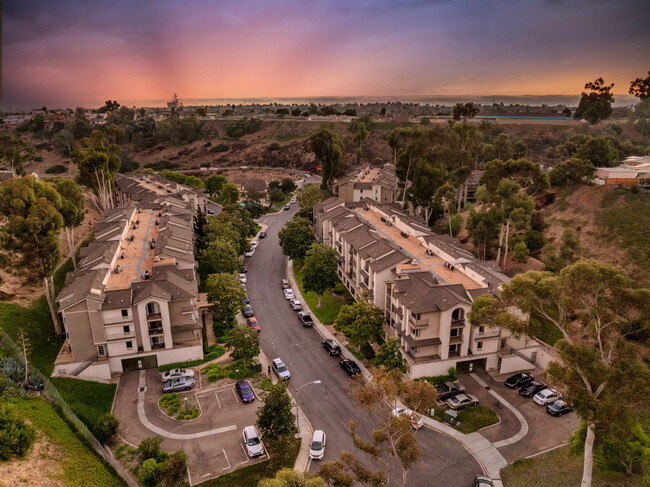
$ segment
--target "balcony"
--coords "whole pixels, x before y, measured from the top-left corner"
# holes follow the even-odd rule
[[[498,328],[494,329],[489,329],[485,330],[482,332],[476,331],[474,334],[474,338],[476,339],[495,338],[500,337],[500,330],[501,329]]]
[[[129,331],[131,332],[126,332],[107,334],[106,336],[106,340],[108,341],[117,340],[136,337],[135,336],[135,331]]]
[[[459,344],[463,342],[463,338],[462,335],[458,335],[460,336],[451,336],[449,342],[449,344]]]
[[[157,327],[155,328],[149,328],[148,331],[148,335],[151,336],[158,335],[162,335],[163,333],[163,327]]]
[[[466,325],[466,321],[463,319],[453,319],[451,322],[451,328],[460,328],[465,326]]]
[[[450,351],[448,355],[449,358],[460,357],[460,351]]]
[[[127,316],[125,317],[121,316],[117,316],[119,317],[109,318],[103,318],[103,325],[119,324],[132,322],[133,320],[132,316]]]
[[[429,325],[429,320],[427,319],[416,319],[411,316],[409,319],[409,323],[414,327],[424,327]]]
[[[151,345],[151,349],[154,350],[163,349],[165,348],[165,344],[163,343],[152,343]]]
[[[146,318],[147,321],[152,321],[161,320],[162,318],[161,313],[150,313],[152,314],[148,314]]]
[[[442,359],[439,355],[429,353],[425,355],[416,355],[411,351],[405,351],[401,349],[402,353],[406,356],[408,361],[415,364],[422,363],[427,363]]]
[[[181,306],[181,313],[184,314],[193,313],[196,309],[196,307],[192,305]]]

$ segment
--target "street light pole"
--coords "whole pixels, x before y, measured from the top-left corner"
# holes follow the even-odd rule
[[[299,413],[300,415],[299,407],[297,401],[297,395],[300,390],[304,387],[313,384],[320,384],[322,380],[316,380],[304,384],[298,388],[295,392],[296,396],[296,415],[298,432],[300,432],[299,419]]]

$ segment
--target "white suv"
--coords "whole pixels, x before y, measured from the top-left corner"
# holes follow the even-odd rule
[[[309,455],[310,459],[319,460],[323,459],[326,443],[326,437],[325,433],[321,430],[316,430],[313,435],[312,441],[310,446]]]
[[[264,454],[264,448],[257,430],[255,426],[248,426],[243,429],[243,440],[249,457],[253,458]]]

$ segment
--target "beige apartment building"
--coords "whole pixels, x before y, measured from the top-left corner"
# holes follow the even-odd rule
[[[368,299],[385,312],[385,336],[398,339],[403,360],[411,378],[446,374],[451,366],[462,372],[495,369],[502,373],[534,368],[539,344],[531,340],[515,338],[501,328],[472,328],[466,320],[474,299],[483,293],[496,293],[501,285],[509,280],[493,262],[479,261],[469,252],[461,248],[458,240],[445,235],[434,234],[427,226],[403,213],[397,204],[381,204],[368,198],[358,203],[347,203],[333,196],[314,207],[316,239],[336,249],[339,261],[338,274],[344,284],[357,299]]]
[[[66,276],[65,286],[57,297],[58,309],[66,334],[66,340],[55,362],[54,375],[71,375],[97,379],[107,379],[124,371],[155,367],[169,363],[203,358],[200,308],[207,305],[199,302],[196,262],[194,258],[193,217],[197,201],[179,194],[151,195],[151,191],[143,191],[138,202],[134,196],[117,209],[106,212],[104,220],[93,225],[94,241],[82,249],[78,269]],[[137,187],[130,185],[131,194],[135,195]]]
[[[333,185],[333,193],[346,203],[354,202],[358,202],[365,198],[371,199],[381,203],[393,203],[399,199],[399,188],[394,165],[389,163],[381,167],[365,165],[360,168],[356,168],[350,173],[343,177],[336,180]]]

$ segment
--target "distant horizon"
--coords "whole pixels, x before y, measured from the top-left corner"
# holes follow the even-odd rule
[[[335,104],[379,104],[400,102],[434,106],[452,106],[458,103],[472,102],[482,105],[489,105],[502,103],[506,106],[513,104],[536,106],[577,106],[580,99],[580,94],[514,95],[473,95],[463,94],[457,95],[443,94],[433,95],[401,95],[319,96],[273,97],[238,97],[184,98],[178,94],[179,100],[186,106],[202,106],[247,105],[258,104],[262,105],[276,103],[285,105],[314,103],[330,105]],[[55,103],[50,106],[39,104],[32,105],[24,104],[12,106],[0,103],[1,110],[7,112],[37,109],[44,107],[54,110],[81,107],[87,109],[96,109],[102,107],[107,99],[116,100],[123,106],[141,108],[156,108],[165,107],[167,102],[171,100],[173,93],[168,99],[162,99],[120,100],[113,97],[107,97],[101,101],[87,101]],[[618,107],[632,105],[638,102],[637,98],[628,94],[614,94],[614,106]]]

